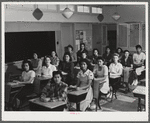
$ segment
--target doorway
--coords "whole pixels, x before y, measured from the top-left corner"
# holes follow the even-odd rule
[[[108,43],[110,47],[112,52],[116,52],[115,51],[117,47],[117,31],[115,30],[109,30],[107,33],[107,35]]]

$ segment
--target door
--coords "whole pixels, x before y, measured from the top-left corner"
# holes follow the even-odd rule
[[[102,48],[101,43],[102,45],[101,36],[101,26],[98,24],[92,24],[92,38],[93,44],[93,48],[97,48],[99,51],[101,56],[102,54],[101,50],[102,52]]]
[[[107,35],[107,25],[102,25],[102,55],[105,51],[105,47],[108,45],[110,44],[108,44]]]
[[[108,31],[108,38],[107,36],[108,42],[112,52],[114,52],[116,50],[117,36],[117,31],[115,30],[112,30]]]
[[[123,24],[125,23],[121,24],[118,24],[117,29],[117,47],[120,47],[124,50],[128,49],[129,34],[129,28],[130,28],[128,24]]]
[[[61,45],[62,49],[61,47],[62,50],[61,55],[62,53],[62,57],[65,51],[65,47],[69,45],[69,44],[73,46],[73,25],[71,24],[70,24],[65,23],[61,24]]]

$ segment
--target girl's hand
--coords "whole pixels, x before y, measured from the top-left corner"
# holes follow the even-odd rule
[[[76,87],[76,90],[79,91],[80,89],[80,87]]]
[[[41,97],[40,100],[42,102],[48,102],[45,97]]]
[[[62,71],[63,76],[64,75],[67,75],[68,73]]]

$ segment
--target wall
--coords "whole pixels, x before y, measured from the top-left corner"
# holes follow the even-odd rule
[[[29,10],[11,9],[7,8],[6,10],[5,8],[5,21],[17,21],[34,22],[77,22],[90,23],[88,22],[95,23],[99,23],[98,19],[97,18],[97,14],[90,14],[74,13],[74,15],[69,19],[64,18],[61,13],[62,12],[53,12],[47,11],[49,12],[43,12],[44,14],[41,20],[37,20],[32,16],[33,11]],[[144,22],[145,20],[145,6],[143,5],[124,5],[122,6],[118,6],[116,11],[116,6],[104,6],[102,12],[103,10],[104,20],[101,22],[104,23],[119,23],[135,21],[140,21]],[[121,17],[117,22],[114,19],[113,21],[112,15],[117,11]]]

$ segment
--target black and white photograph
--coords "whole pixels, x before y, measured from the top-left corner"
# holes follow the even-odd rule
[[[148,69],[148,2],[44,2],[40,2],[2,2],[1,7],[2,25],[1,29],[2,41],[2,97],[2,120],[5,121],[148,121],[149,104],[149,93]]]

